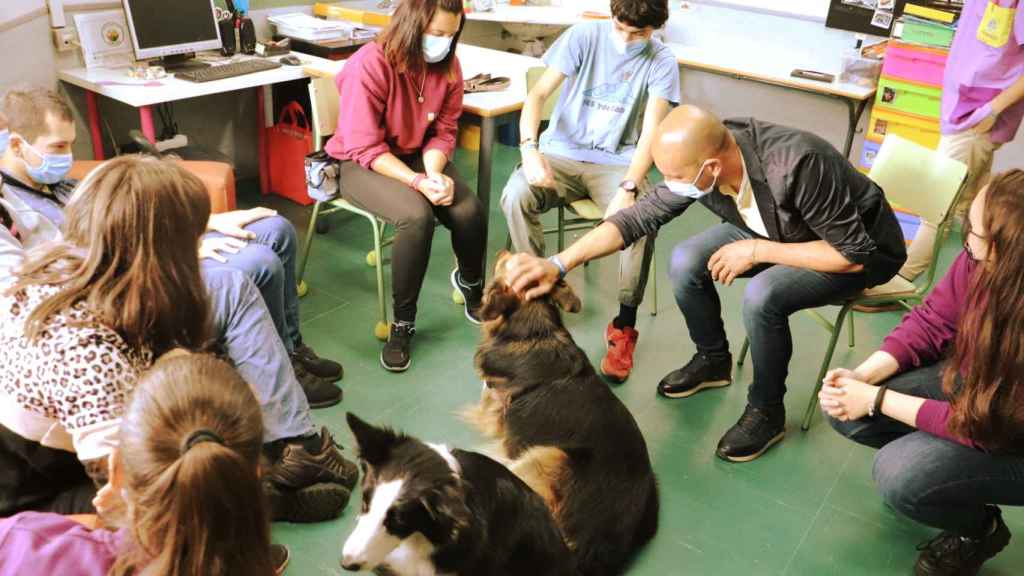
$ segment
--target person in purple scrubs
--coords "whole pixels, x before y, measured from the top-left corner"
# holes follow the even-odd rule
[[[964,224],[964,250],[922,305],[915,308],[885,340],[881,348],[854,370],[839,368],[828,372],[819,397],[821,406],[839,432],[861,444],[877,448],[873,477],[884,500],[897,512],[942,532],[922,546],[915,568],[916,576],[975,575],[985,561],[999,553],[1010,541],[1010,533],[997,505],[1024,506],[1024,170],[1012,170],[997,175],[975,196]]]
[[[945,69],[942,95],[940,152],[967,165],[969,172],[968,181],[961,199],[961,206],[967,207],[988,176],[992,168],[994,152],[1004,144],[1013,140],[1024,116],[1024,11],[1019,10],[1019,0],[965,0]],[[927,268],[931,260],[933,243],[936,231],[935,223],[924,223],[910,248],[907,261],[899,275],[912,280]]]
[[[261,409],[252,391],[233,368],[212,356],[174,352],[162,359],[141,379],[120,425],[120,445],[109,455],[110,481],[93,502],[103,519],[118,519],[121,530],[94,529],[80,518],[40,512],[23,512],[0,521],[0,576],[33,574],[95,576],[124,576],[129,574],[229,576],[234,575],[271,576],[281,573],[288,559],[287,548],[271,545],[269,522],[258,473],[263,434]]]

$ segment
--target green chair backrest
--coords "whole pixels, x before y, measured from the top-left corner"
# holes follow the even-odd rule
[[[549,120],[561,93],[562,86],[560,85],[557,90],[549,96],[542,108],[541,121]],[[527,82],[527,91],[532,90],[533,86],[536,84],[547,69],[545,66],[530,67],[527,71],[526,84]]]
[[[967,175],[967,166],[942,154],[896,135],[888,135],[882,143],[868,176],[881,187],[890,203],[915,213],[931,223],[938,225],[944,222],[962,188]]]
[[[890,203],[917,214],[925,220],[936,225],[938,230],[932,249],[932,256],[923,285],[919,284],[919,295],[929,291],[934,280],[938,257],[946,232],[952,223],[951,216],[964,187],[968,174],[967,166],[942,154],[896,135],[892,134],[885,137],[868,176],[881,187]]]

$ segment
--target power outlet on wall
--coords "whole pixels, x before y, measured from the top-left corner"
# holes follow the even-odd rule
[[[78,44],[78,40],[76,32],[74,29],[64,27],[62,28],[55,28],[52,30],[53,36],[53,41],[57,51],[62,52],[71,51],[75,49]]]

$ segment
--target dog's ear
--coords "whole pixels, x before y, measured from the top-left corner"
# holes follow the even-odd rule
[[[581,302],[570,285],[563,280],[559,280],[554,286],[551,292],[551,299],[563,310],[570,313],[576,313],[580,311],[581,307]]]
[[[436,523],[439,532],[435,536],[438,542],[450,542],[456,540],[461,532],[470,526],[472,518],[472,513],[466,504],[461,482],[454,482],[429,492],[420,499],[421,503],[428,514]]]
[[[506,317],[510,315],[520,307],[521,299],[510,286],[500,281],[494,281],[488,287],[485,293],[480,314],[484,321],[494,320],[501,317]]]
[[[390,429],[373,426],[349,411],[345,417],[358,445],[359,457],[371,465],[379,465],[387,460],[393,447],[400,438]]]

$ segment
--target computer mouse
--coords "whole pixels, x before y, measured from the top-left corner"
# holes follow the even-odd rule
[[[280,63],[287,65],[293,66],[297,66],[302,65],[302,61],[297,57],[289,54],[280,58]]]

